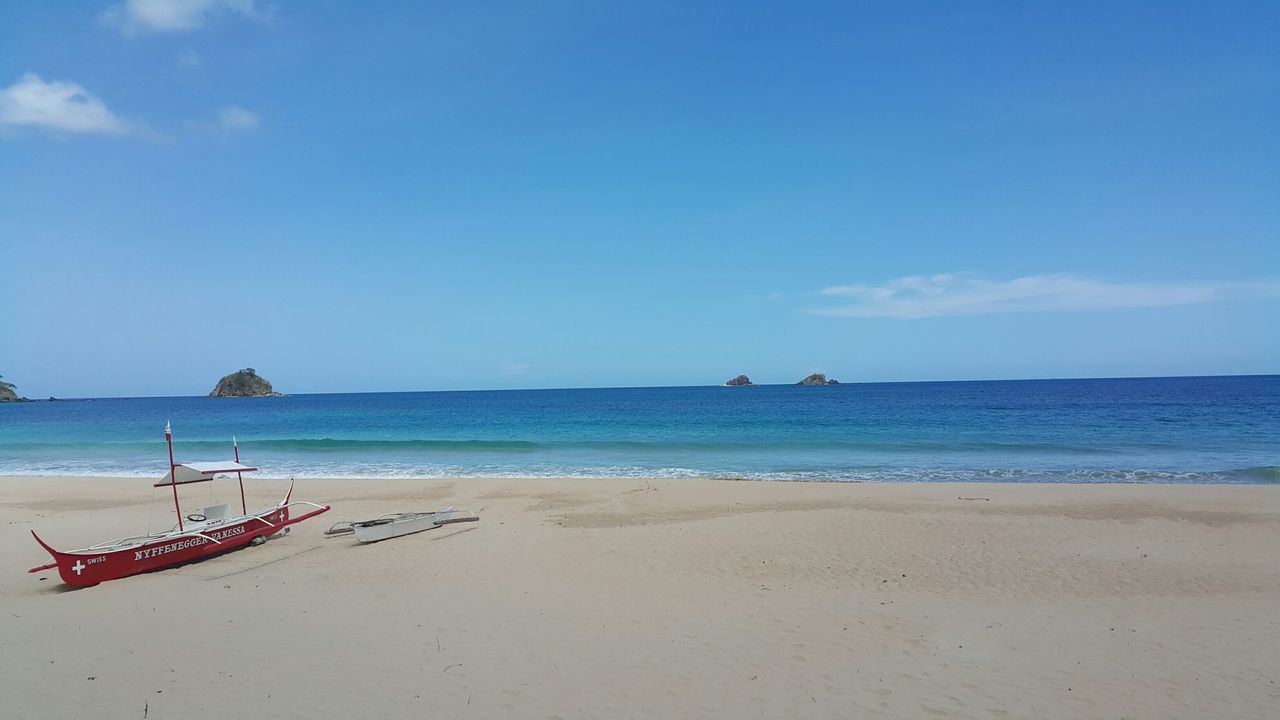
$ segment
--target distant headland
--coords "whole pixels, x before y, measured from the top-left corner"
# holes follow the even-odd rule
[[[834,385],[839,384],[837,380],[833,379],[827,379],[824,373],[815,373],[806,377],[797,383],[797,385]]]
[[[795,384],[798,385],[808,386],[823,385],[836,385],[840,383],[834,379],[829,379],[822,373],[813,373]],[[727,387],[739,387],[754,386],[756,385],[746,374],[741,374],[723,383]]]
[[[0,376],[0,402],[30,402],[29,399],[17,395],[16,388],[14,384],[2,380],[3,376]]]
[[[284,397],[283,393],[276,392],[270,382],[257,374],[255,368],[246,368],[221,378],[209,396],[214,397]]]

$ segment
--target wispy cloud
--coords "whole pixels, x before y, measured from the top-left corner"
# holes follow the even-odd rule
[[[907,276],[877,286],[857,285],[830,287],[821,291],[822,295],[843,300],[841,305],[809,309],[812,314],[843,317],[915,319],[944,316],[966,316],[1004,313],[1163,307],[1205,303],[1233,295],[1275,295],[1280,283],[1232,283],[1188,282],[1184,283],[1108,282],[1067,274],[1033,275],[1005,281],[995,281],[964,274],[941,274],[930,276]]]
[[[0,91],[0,123],[5,125],[38,127],[68,133],[93,133],[121,135],[131,132],[131,124],[111,112],[103,102],[86,91],[81,85],[67,81],[45,81],[38,75],[28,72],[10,86]]]
[[[258,21],[269,20],[270,12],[259,9],[253,0],[126,0],[108,7],[101,15],[102,22],[118,28],[127,35],[154,33],[173,33],[194,30],[204,26],[212,16],[223,12]]]
[[[222,109],[219,120],[219,125],[224,132],[255,129],[261,125],[260,118],[253,112],[238,106],[229,106]]]
[[[190,67],[194,68],[203,66],[203,62],[199,54],[192,47],[187,47],[179,54],[178,59],[179,65],[186,67]]]
[[[508,360],[500,364],[500,371],[504,376],[511,377],[520,377],[528,374],[530,367],[527,363],[522,363]]]

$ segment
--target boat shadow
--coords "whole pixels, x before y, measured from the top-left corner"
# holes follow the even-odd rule
[[[57,595],[90,589],[97,586],[73,586],[60,580],[57,582],[39,587],[35,592],[36,595]]]
[[[432,537],[432,541],[438,541],[479,530],[479,527],[473,524],[471,527],[462,528],[442,534],[437,534]]]
[[[301,549],[295,552],[268,560],[221,575],[204,578],[207,581],[216,581],[254,571],[281,562],[295,558],[306,553],[321,549],[319,545]]]

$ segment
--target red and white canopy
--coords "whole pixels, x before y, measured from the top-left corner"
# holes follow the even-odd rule
[[[166,486],[172,484],[184,484],[210,481],[218,474],[241,472],[252,472],[258,470],[253,467],[246,466],[234,461],[221,461],[219,462],[195,462],[176,465],[173,473],[166,473],[163,480],[153,485],[157,487]]]

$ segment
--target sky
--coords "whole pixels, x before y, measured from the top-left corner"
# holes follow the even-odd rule
[[[204,395],[221,375],[251,366],[286,393],[716,384],[743,372],[759,383],[787,383],[818,370],[845,382],[1280,373],[1280,3],[790,3],[732,2],[359,3],[244,0],[112,0],[59,3],[0,3],[0,372],[27,397]]]

